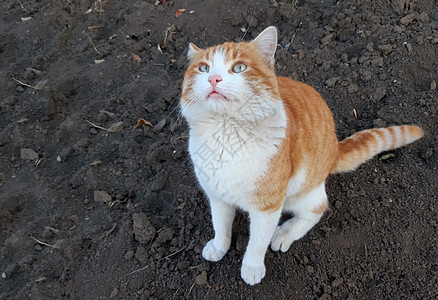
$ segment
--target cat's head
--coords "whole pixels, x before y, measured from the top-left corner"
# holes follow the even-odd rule
[[[277,31],[273,26],[266,28],[254,41],[237,43],[227,42],[223,44],[205,49],[199,48],[193,44],[189,44],[188,56],[190,63],[184,77],[181,104],[185,117],[194,119],[227,116],[242,120],[254,121],[276,112],[272,105],[280,99],[274,68],[274,56],[277,45]]]

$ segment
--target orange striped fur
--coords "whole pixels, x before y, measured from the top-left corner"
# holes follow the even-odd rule
[[[424,134],[423,130],[417,126],[411,125],[403,125],[401,126],[394,126],[385,128],[364,130],[356,133],[352,136],[345,139],[339,143],[339,157],[337,162],[332,171],[332,173],[349,171],[356,169],[361,164],[381,152],[394,149],[411,143],[422,137]]]

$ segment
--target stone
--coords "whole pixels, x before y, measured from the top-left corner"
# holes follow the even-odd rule
[[[386,45],[378,45],[377,49],[381,52],[385,54],[388,54],[392,52],[392,45],[388,44],[384,44]]]
[[[347,91],[349,94],[356,93],[358,90],[358,86],[355,84],[350,84],[347,89]]]
[[[135,254],[133,250],[129,250],[125,253],[124,258],[128,260],[129,260],[133,258]]]
[[[133,228],[135,239],[139,242],[143,244],[147,243],[154,238],[156,234],[156,230],[150,222],[146,214],[142,213],[134,213],[133,216]]]
[[[38,159],[39,156],[33,149],[29,148],[21,148],[20,152],[21,158],[21,159],[26,160],[34,160]]]
[[[339,81],[340,77],[332,77],[330,78],[325,81],[325,85],[330,88],[334,87],[338,81]]]
[[[405,26],[407,26],[413,22],[416,18],[416,15],[412,13],[412,14],[407,15],[401,19],[400,18],[400,23]]]
[[[197,285],[203,285],[207,284],[207,272],[205,271],[203,271],[200,275],[196,276],[195,281]]]
[[[378,87],[375,91],[373,97],[376,101],[379,101],[383,99],[386,95],[386,88],[384,87]]]
[[[422,22],[429,22],[429,16],[427,12],[423,12],[419,15],[421,16],[419,17]]]
[[[105,202],[103,203],[109,202],[113,199],[112,198],[106,191],[94,191],[94,201],[99,202]]]
[[[135,258],[140,261],[140,262],[144,264],[147,260],[149,256],[147,249],[143,246],[138,246],[135,254]]]
[[[322,44],[325,45],[329,44],[332,40],[334,36],[333,34],[329,34],[327,35],[323,38],[321,40]]]

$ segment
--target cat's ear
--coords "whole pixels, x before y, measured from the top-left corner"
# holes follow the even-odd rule
[[[196,54],[196,53],[201,49],[192,43],[189,43],[188,51],[187,56],[190,61],[193,59]]]
[[[273,65],[274,63],[274,57],[277,46],[277,31],[274,26],[270,26],[261,32],[251,43],[255,45],[256,48],[260,51],[263,56],[263,60],[268,64]]]

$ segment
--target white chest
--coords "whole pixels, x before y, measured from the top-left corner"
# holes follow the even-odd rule
[[[202,131],[200,128],[192,129],[190,135],[189,150],[195,169],[198,180],[209,198],[225,201],[246,210],[251,203],[258,179],[266,173],[270,160],[277,152],[277,147],[284,136],[284,128],[276,128],[274,133],[261,137],[254,133],[252,129],[243,127],[238,124],[217,123],[215,126],[203,126]]]

